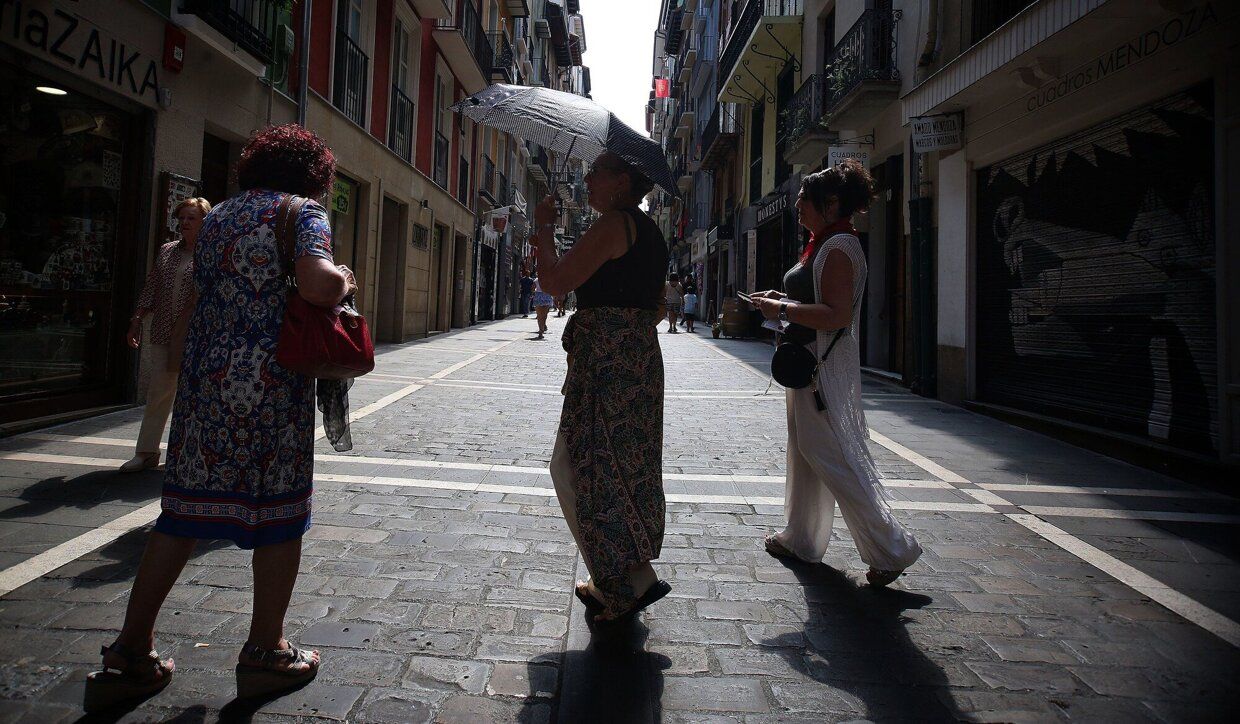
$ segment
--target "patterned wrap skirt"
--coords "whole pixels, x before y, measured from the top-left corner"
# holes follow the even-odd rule
[[[571,317],[563,335],[563,347],[570,354],[560,428],[576,478],[576,509],[582,555],[589,561],[595,585],[609,610],[624,611],[636,597],[628,579],[632,567],[659,558],[664,533],[665,503],[662,481],[664,370],[658,338],[656,311],[606,307],[580,310]]]

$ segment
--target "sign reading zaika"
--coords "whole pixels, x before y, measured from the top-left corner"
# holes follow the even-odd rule
[[[156,61],[95,27],[76,13],[72,13],[40,0],[0,0],[0,39],[29,52],[38,52],[60,65],[68,67],[88,77],[95,77],[141,98],[150,90],[152,103],[158,99],[159,87]]]

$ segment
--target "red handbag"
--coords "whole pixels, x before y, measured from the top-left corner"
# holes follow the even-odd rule
[[[308,199],[289,195],[278,206],[276,218],[277,241],[286,283],[288,287],[285,312],[277,342],[276,362],[287,369],[318,379],[334,380],[355,378],[373,370],[375,365],[373,342],[365,318],[356,310],[351,294],[335,307],[320,307],[307,302],[297,291],[294,270],[296,229],[298,218]]]

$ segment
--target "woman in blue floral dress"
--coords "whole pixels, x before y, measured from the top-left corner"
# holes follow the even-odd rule
[[[314,380],[280,367],[275,361],[276,344],[285,308],[286,285],[275,231],[282,201],[292,194],[312,198],[324,195],[334,177],[335,157],[319,137],[293,124],[260,131],[245,147],[237,170],[243,192],[212,209],[199,234],[194,263],[199,300],[190,323],[170,436],[161,512],[137,573],[122,631],[115,643],[103,649],[104,670],[90,675],[86,707],[95,710],[162,689],[172,677],[173,661],[160,659],[154,650],[154,624],[160,608],[199,539],[226,539],[254,552],[255,599],[250,634],[240,656],[237,672],[239,695],[257,695],[301,683],[317,674],[319,653],[296,649],[283,636],[283,622],[299,567],[302,536],[310,525],[314,432]],[[308,302],[334,307],[355,288],[351,273],[333,263],[328,218],[322,206],[311,200],[297,218],[294,268],[298,291]]]

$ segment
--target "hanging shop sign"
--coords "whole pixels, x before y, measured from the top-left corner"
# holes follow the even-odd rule
[[[827,167],[833,167],[844,161],[849,159],[859,161],[865,168],[870,169],[870,155],[869,151],[855,145],[846,145],[842,146],[835,146],[829,147],[827,157]]]
[[[57,65],[69,68],[79,75],[97,80],[153,104],[158,102],[159,83],[156,59],[111,36],[82,17],[80,8],[62,9],[55,4],[26,0],[26,2],[0,2],[0,39],[25,51],[41,55]]]
[[[787,194],[781,193],[758,208],[757,215],[757,224],[760,225],[768,221],[784,211],[787,207],[788,198]]]
[[[946,114],[911,118],[913,151],[917,153],[928,153],[937,151],[954,150],[962,148],[962,116],[958,114]]]

